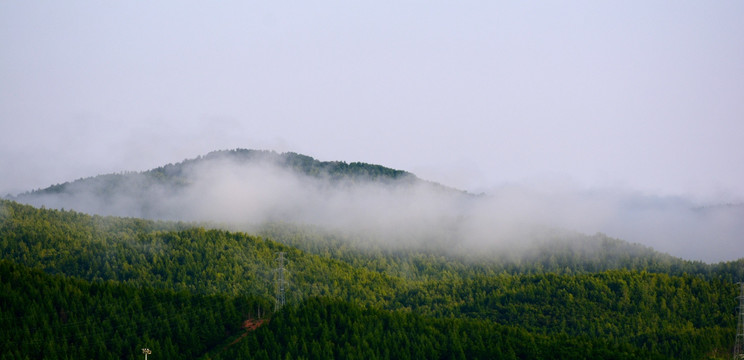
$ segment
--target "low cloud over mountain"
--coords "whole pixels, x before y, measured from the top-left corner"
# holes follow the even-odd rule
[[[54,186],[42,190],[19,195],[16,200],[38,206],[73,209],[89,213],[157,219],[212,222],[249,230],[263,223],[277,221],[317,225],[346,232],[363,233],[380,242],[393,245],[421,245],[429,242],[471,251],[483,248],[513,248],[535,239],[543,238],[554,229],[572,230],[590,234],[600,232],[632,242],[640,243],[682,258],[712,262],[740,258],[744,252],[740,241],[744,236],[744,206],[736,205],[702,207],[688,199],[673,197],[657,197],[618,189],[584,190],[573,186],[552,184],[528,185],[521,184],[496,187],[485,194],[474,195],[422,180],[406,172],[363,163],[322,162],[303,155],[243,150],[210,153],[206,156],[145,172],[103,175]]]

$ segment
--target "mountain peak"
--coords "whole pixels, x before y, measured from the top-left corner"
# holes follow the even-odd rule
[[[267,150],[234,149],[209,152],[205,155],[141,172],[126,172],[106,174],[53,185],[46,188],[21,194],[13,199],[33,205],[54,208],[66,208],[94,214],[139,217],[170,220],[206,220],[225,221],[225,215],[231,220],[253,218],[280,220],[294,219],[293,214],[302,213],[304,219],[330,199],[335,199],[337,208],[344,197],[352,193],[359,194],[374,187],[381,189],[423,185],[454,193],[458,192],[440,185],[421,180],[411,173],[378,165],[359,162],[321,161],[309,156],[292,152],[279,153]]]

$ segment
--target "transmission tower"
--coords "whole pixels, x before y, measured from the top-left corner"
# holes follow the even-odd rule
[[[744,359],[744,282],[737,283],[740,287],[740,295],[736,298],[739,300],[738,313],[738,321],[736,337],[733,359],[738,360]]]
[[[275,287],[276,291],[275,300],[276,298],[275,307],[275,312],[285,305],[285,293],[286,281],[285,274],[286,270],[285,267],[286,259],[284,258],[285,252],[277,252],[277,257],[275,260],[278,266],[274,269],[275,275]]]

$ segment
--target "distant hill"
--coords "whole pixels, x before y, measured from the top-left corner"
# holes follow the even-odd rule
[[[195,168],[206,164],[229,161],[238,166],[259,165],[272,165],[305,175],[337,182],[346,181],[376,181],[385,183],[422,181],[409,172],[388,168],[383,166],[358,162],[347,163],[340,161],[320,161],[309,156],[291,152],[283,153],[263,150],[235,149],[211,152],[206,155],[142,172],[128,172],[100,175],[54,185],[41,189],[26,192],[13,198],[18,201],[31,200],[38,196],[54,194],[66,194],[73,195],[84,189],[92,189],[97,196],[110,197],[118,192],[135,190],[144,191],[149,187],[156,185],[173,187],[175,189],[186,186],[192,182]],[[134,185],[137,189],[130,189]]]
[[[36,206],[73,209],[92,214],[126,216],[154,219],[183,220],[225,220],[219,217],[203,218],[184,209],[203,205],[206,196],[213,195],[212,199],[219,202],[215,207],[221,207],[224,202],[232,200],[235,193],[243,193],[246,202],[242,205],[256,207],[247,203],[257,197],[272,203],[273,199],[265,196],[282,197],[284,191],[294,191],[298,194],[314,192],[310,196],[324,196],[318,192],[331,188],[351,188],[372,184],[391,186],[411,186],[425,184],[430,187],[454,192],[458,191],[423,180],[408,172],[360,162],[320,161],[309,156],[293,153],[277,153],[272,151],[236,149],[211,152],[206,155],[142,172],[126,172],[100,175],[54,185],[20,194],[10,199]],[[288,220],[281,215],[271,216],[276,220]],[[266,209],[255,209],[262,212]]]

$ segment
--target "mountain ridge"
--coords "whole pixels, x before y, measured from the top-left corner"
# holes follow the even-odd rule
[[[95,175],[52,185],[47,187],[34,190],[29,190],[11,197],[10,200],[21,200],[25,197],[40,193],[58,193],[63,192],[70,186],[79,182],[93,181],[98,178],[111,178],[113,182],[118,178],[134,175],[143,175],[155,179],[176,178],[182,178],[189,167],[202,162],[213,160],[236,160],[242,162],[269,162],[288,167],[310,176],[320,177],[327,176],[334,180],[341,180],[345,178],[388,181],[408,178],[412,181],[423,181],[410,172],[390,168],[380,165],[361,162],[327,161],[321,161],[310,156],[292,152],[279,153],[272,150],[260,150],[237,148],[230,150],[217,150],[175,163],[171,163],[143,171],[124,171],[113,173]],[[436,184],[443,187],[447,186]]]
[[[342,216],[345,200],[354,196],[366,204],[355,204],[356,216],[360,217],[373,192],[384,192],[388,201],[414,188],[426,188],[426,191],[462,195],[468,193],[418,178],[409,172],[361,162],[321,161],[308,156],[291,152],[281,153],[263,150],[234,149],[211,152],[205,155],[139,172],[124,172],[99,175],[53,185],[46,188],[25,192],[9,198],[24,203],[52,208],[69,208],[92,214],[124,216],[166,220],[206,220],[222,222],[226,218],[231,222],[261,222],[265,219],[280,220],[299,216],[301,221],[311,221],[318,213],[315,209],[329,204],[328,199],[334,200],[332,215],[323,215],[324,219]],[[212,209],[200,211],[206,201]],[[304,199],[305,203],[298,206],[297,199]],[[241,218],[240,213],[250,213]]]

